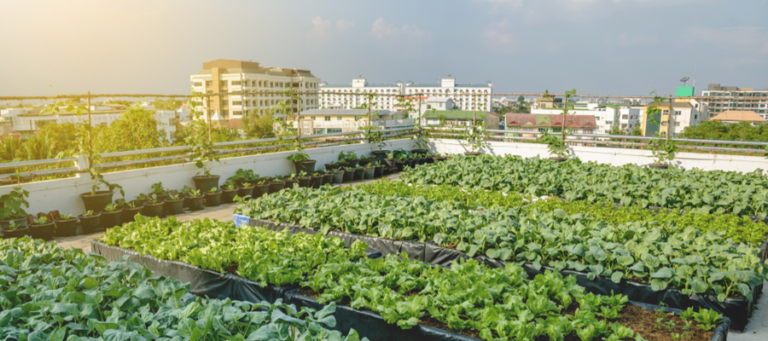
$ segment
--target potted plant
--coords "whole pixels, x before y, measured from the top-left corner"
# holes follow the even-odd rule
[[[252,198],[259,198],[267,194],[269,190],[270,185],[268,181],[269,180],[263,179],[256,183],[257,184],[253,187],[252,194]]]
[[[363,166],[364,171],[363,175],[363,179],[371,179],[374,177],[375,169],[375,168],[372,163],[369,162],[364,168]]]
[[[333,171],[337,169],[342,166],[340,164],[334,161],[330,161],[330,162],[325,164],[325,166],[326,170],[331,171]]]
[[[149,199],[144,203],[142,211],[142,215],[149,217],[159,217],[162,215],[164,207],[164,202],[158,201],[157,196],[152,194],[147,197]]]
[[[287,159],[293,162],[295,167],[295,171],[299,174],[302,170],[307,173],[311,173],[315,171],[314,170],[316,164],[316,160],[310,160],[308,155],[304,151],[299,151],[299,152],[289,155]]]
[[[282,175],[277,175],[273,180],[269,182],[269,188],[268,192],[269,194],[276,193],[283,189],[285,185],[285,184],[282,178]]]
[[[344,173],[342,181],[344,183],[350,182],[354,180],[354,168],[352,167],[344,167],[341,169],[345,172]]]
[[[291,189],[295,188],[294,187],[294,185],[298,184],[298,180],[296,178],[296,173],[294,172],[295,173],[291,173],[288,178],[284,179],[284,184],[285,182],[284,188]]]
[[[62,237],[75,236],[76,234],[78,220],[75,218],[73,218],[71,214],[61,214],[58,219],[55,219],[56,229],[56,235]]]
[[[123,211],[119,209],[117,204],[110,204],[105,207],[101,217],[100,224],[100,228],[109,228],[117,226],[121,224],[120,218]]]
[[[333,173],[322,170],[323,176],[323,178],[322,185],[331,184],[333,183]]]
[[[227,179],[228,182],[231,182],[238,186],[245,182],[254,183],[259,177],[259,175],[254,173],[254,171],[249,169],[245,170],[241,168],[236,171],[235,175]]]
[[[196,211],[204,209],[204,202],[203,202],[205,197],[202,195],[200,190],[190,190],[190,191],[184,201],[189,201],[189,210]]]
[[[359,166],[364,167],[369,163],[373,162],[373,158],[371,157],[360,156],[360,157],[357,161],[357,163]]]
[[[31,238],[36,239],[52,240],[55,232],[55,222],[49,220],[47,216],[44,215],[36,219],[33,219],[33,223],[29,227],[29,234]]]
[[[143,193],[138,194],[135,199],[135,200],[130,201],[134,204],[135,207],[143,207],[144,203],[148,201],[147,195]]]
[[[0,230],[5,230],[9,228],[11,223],[13,223],[15,227],[13,231],[20,231],[21,228],[27,226],[27,214],[22,206],[28,208],[29,204],[26,200],[29,196],[29,192],[19,187],[14,187],[10,193],[0,196]],[[27,230],[23,230],[25,234]]]
[[[228,181],[228,182],[221,186],[222,190],[221,202],[224,203],[230,203],[234,202],[234,197],[238,195],[238,190],[232,182]]]
[[[384,164],[383,166],[379,161],[376,161],[374,165],[375,170],[374,173],[374,178],[378,178],[383,177],[385,168]]]
[[[300,171],[298,177],[298,181],[299,187],[309,187],[310,185],[311,177],[306,172],[302,171]]]
[[[252,183],[248,182],[243,182],[239,187],[237,195],[242,198],[244,198],[248,196],[252,196],[253,188],[253,187]]]
[[[13,238],[20,238],[26,236],[29,232],[29,227],[25,225],[17,225],[15,220],[9,220],[8,225],[2,228],[2,233],[4,238],[8,239]]]
[[[368,130],[368,134],[370,143],[375,143],[379,149],[371,152],[371,155],[378,160],[382,160],[387,156],[385,155],[391,151],[382,149],[387,145],[384,140],[384,136],[382,131],[382,127],[374,127],[370,126]]]
[[[542,142],[546,143],[550,154],[550,159],[559,162],[563,162],[567,160],[571,153],[564,141],[556,135],[544,133],[539,139]]]
[[[340,184],[344,181],[344,177],[345,171],[340,167],[332,172],[332,184]]]
[[[315,188],[319,188],[323,185],[324,175],[324,174],[319,171],[316,171],[311,178],[310,183],[310,187]]]
[[[649,164],[648,167],[652,169],[667,169],[669,166],[667,162],[673,160],[675,156],[675,145],[673,140],[659,138],[661,139],[651,140],[650,146],[654,159],[653,163]]]
[[[83,234],[87,234],[95,232],[99,228],[100,224],[100,220],[101,214],[99,213],[94,214],[93,210],[88,210],[83,214],[79,215],[80,225],[81,225]]]
[[[394,153],[387,153],[386,156],[387,157],[383,159],[383,161],[387,168],[391,168],[389,169],[395,168],[397,167],[396,163],[396,159],[394,155]]]
[[[103,176],[94,169],[92,167],[89,171],[91,175],[91,179],[94,181],[91,192],[80,194],[82,200],[85,207],[86,211],[91,210],[97,212],[101,211],[108,205],[112,203],[113,193],[114,189],[119,189],[121,196],[125,195],[122,186],[110,183],[104,180]],[[101,185],[106,186],[107,190],[105,191],[100,191]]]
[[[183,205],[185,199],[180,197],[179,195],[174,195],[172,194],[166,199],[164,201],[163,209],[166,214],[171,216],[181,214],[183,213]]]
[[[121,219],[121,223],[131,222],[135,221],[135,215],[140,214],[143,208],[143,203],[137,206],[134,202],[126,202],[124,201],[119,204],[122,210]]]
[[[357,156],[355,152],[354,151],[350,151],[346,152],[342,151],[338,154],[338,160],[339,164],[343,167],[353,167],[357,164],[356,159],[357,161]]]
[[[409,167],[414,168],[418,164],[417,159],[417,154],[408,153],[407,156],[407,162]]]
[[[212,189],[205,193],[205,206],[212,207],[218,206],[221,205],[221,196],[222,192],[216,188],[212,188]]]
[[[408,159],[408,155],[406,154],[402,154],[397,158],[396,165],[398,172],[400,172],[404,171],[405,167],[410,165],[409,164]]]
[[[159,182],[152,185],[151,184],[152,192],[149,193],[157,196],[157,200],[160,201],[164,201],[170,196],[168,193],[168,189],[164,187],[163,188],[162,182]]]
[[[488,135],[484,123],[478,122],[475,126],[471,126],[462,131],[460,135],[460,143],[471,150],[464,153],[466,155],[480,155],[483,148],[487,148],[488,146],[487,139]]]

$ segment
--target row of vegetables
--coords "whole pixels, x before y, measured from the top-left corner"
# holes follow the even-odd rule
[[[598,296],[587,294],[574,277],[563,278],[558,272],[546,272],[531,280],[519,265],[512,263],[503,268],[489,268],[472,259],[454,263],[449,267],[438,267],[408,259],[406,254],[370,258],[365,255],[366,244],[358,241],[345,249],[343,241],[334,237],[276,232],[256,227],[236,228],[233,223],[208,220],[185,222],[137,217],[136,222],[111,229],[99,240],[109,245],[134,249],[141,254],[148,254],[160,259],[178,260],[207,269],[233,273],[257,281],[263,286],[297,285],[298,294],[313,298],[323,304],[342,304],[358,310],[376,312],[388,323],[403,329],[426,325],[488,340],[536,339],[555,340],[578,338],[584,341],[604,339],[614,341],[664,335],[669,339],[709,340],[713,335],[712,331],[723,317],[706,308],[696,312],[692,309],[682,312],[679,317],[631,306],[623,295]]]
[[[537,196],[553,196],[562,197],[570,201],[583,200],[628,206],[673,208],[704,213],[731,213],[744,216],[754,216],[762,220],[768,215],[768,178],[759,170],[749,173],[673,168],[661,170],[651,169],[631,164],[618,167],[573,159],[563,162],[534,158],[524,159],[518,156],[492,156],[488,155],[468,156],[457,155],[447,161],[426,167],[417,167],[404,173],[401,177],[405,182],[417,184],[445,184],[459,186],[463,188],[497,190]]]
[[[333,314],[337,307],[332,302],[319,312],[304,307],[300,310],[279,300],[273,304],[244,302],[197,297],[189,293],[189,286],[171,278],[155,277],[150,270],[135,263],[108,263],[103,257],[84,253],[79,249],[64,250],[54,244],[22,238],[0,240],[0,334],[3,340],[47,340],[62,341],[131,340],[181,341],[190,340],[304,340],[355,341],[360,339],[354,330],[344,337],[340,332],[328,330],[337,324]]]
[[[762,283],[768,271],[761,261],[759,248],[723,238],[724,232],[712,230],[702,233],[692,226],[679,225],[673,220],[614,223],[582,214],[569,214],[560,208],[547,213],[534,210],[489,208],[473,211],[460,202],[431,200],[424,197],[379,196],[360,189],[295,189],[240,203],[236,212],[255,218],[300,225],[318,229],[322,232],[335,231],[393,239],[433,243],[465,252],[468,256],[483,255],[492,259],[531,264],[535,267],[549,266],[558,270],[567,269],[590,272],[591,277],[601,276],[609,278],[616,283],[629,280],[650,284],[655,291],[671,288],[681,289],[685,295],[695,293],[716,295],[720,302],[729,297],[751,297],[753,289]]]

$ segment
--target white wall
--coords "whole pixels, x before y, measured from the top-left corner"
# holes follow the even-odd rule
[[[23,188],[30,192],[28,213],[33,214],[58,210],[63,214],[80,214],[86,212],[78,194],[90,192],[92,183],[88,174],[81,174],[77,177],[35,182],[22,184]],[[181,164],[105,173],[104,177],[108,182],[120,184],[123,188],[127,199],[132,200],[140,193],[150,192],[152,183],[162,182],[164,187],[181,190],[185,185],[194,188],[192,178],[198,171],[193,162]],[[293,151],[254,155],[222,159],[221,163],[213,162],[211,174],[221,175],[220,186],[239,169],[251,169],[262,176],[273,176],[294,172],[294,165],[286,159]],[[324,168],[324,164],[337,159],[339,152],[352,150],[358,155],[366,155],[379,148],[374,144],[365,143],[327,147],[306,150],[312,159],[317,160],[316,169]],[[389,141],[386,149],[391,150],[400,149],[409,150],[413,148],[413,140],[408,139]],[[15,185],[0,186],[0,194],[8,193]],[[114,199],[120,198],[119,192],[115,191]]]
[[[768,159],[756,156],[725,155],[698,153],[677,153],[672,163],[679,167],[687,169],[698,168],[705,170],[719,170],[743,172],[750,172],[760,168],[764,170],[768,169]],[[645,165],[653,162],[652,151],[644,150],[574,146],[571,151],[584,162],[591,161],[618,166],[629,164]],[[545,158],[550,157],[546,144],[499,142],[490,142],[490,148],[483,153],[495,155],[519,155],[526,158],[538,156]],[[441,139],[434,139],[429,142],[431,152],[457,154],[468,150],[456,140]]]

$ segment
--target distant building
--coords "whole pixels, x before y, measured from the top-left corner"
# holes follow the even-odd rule
[[[682,132],[688,126],[698,125],[700,121],[707,119],[702,117],[707,115],[705,110],[702,111],[702,105],[697,101],[693,99],[687,99],[679,100],[671,103],[674,114],[670,116],[669,111],[670,103],[649,103],[643,109],[642,113],[643,117],[642,125],[642,129],[643,136],[649,136],[664,135],[668,132],[675,136]],[[654,115],[648,115],[648,109],[655,106],[661,111]]]
[[[490,111],[492,107],[492,95],[493,85],[490,81],[483,84],[457,84],[454,78],[442,78],[439,84],[431,85],[422,85],[409,82],[405,83],[404,95],[411,95],[420,94],[427,97],[448,98],[452,100],[454,107],[460,110]]]
[[[725,124],[731,124],[743,122],[748,122],[753,126],[760,123],[764,123],[768,121],[764,118],[753,111],[745,111],[729,110],[719,114],[716,116],[709,119],[711,121],[720,121]]]
[[[715,98],[702,100],[703,104],[708,106],[710,116],[715,116],[726,111],[733,110],[752,110],[763,118],[768,118],[768,90],[754,90],[754,88],[741,88],[734,86],[720,86],[720,84],[710,84],[707,89],[702,91],[701,96],[711,96]],[[710,117],[704,118],[709,119]]]
[[[535,137],[535,134],[526,134],[523,132],[557,133],[561,133],[564,125],[568,133],[587,134],[594,134],[597,127],[596,118],[594,115],[570,115],[566,117],[562,115],[532,114],[513,114],[511,113],[506,115],[506,130],[521,131],[524,133],[509,133],[505,136],[524,137]]]
[[[642,108],[628,103],[608,103],[594,101],[590,102],[580,102],[574,103],[574,107],[569,109],[568,116],[593,116],[596,123],[595,134],[609,134],[615,128],[627,133],[631,133],[635,127],[641,124],[642,116],[641,117]],[[553,115],[562,115],[562,109],[532,109],[530,114]]]
[[[368,122],[369,113],[368,109],[313,109],[300,112],[300,117],[303,135],[347,132],[360,130],[360,128],[367,126]],[[404,113],[399,111],[379,110],[377,115],[375,109],[371,113],[371,125],[383,127],[387,129],[414,127],[414,121],[404,117]],[[297,124],[295,121],[290,121],[291,126],[296,128]]]
[[[194,91],[201,93],[229,93],[245,91],[245,94],[229,94],[209,97],[204,101],[198,103],[194,110],[199,118],[207,118],[206,113],[212,115],[217,111],[227,120],[234,118],[241,118],[244,113],[254,110],[260,114],[282,100],[290,100],[282,93],[291,88],[299,92],[310,92],[319,90],[320,78],[316,77],[308,70],[268,67],[261,67],[258,62],[252,62],[222,59],[212,61],[203,63],[203,70],[190,76]],[[306,94],[301,96],[302,103],[292,100],[291,112],[295,113],[299,110],[314,109],[318,107],[317,96],[313,94]],[[279,93],[264,94],[266,91]]]
[[[482,121],[488,129],[499,129],[500,118],[501,116],[493,112],[464,110],[432,110],[427,112],[422,117],[425,125],[432,126],[440,125],[441,120],[444,120],[446,125],[455,126],[471,126],[474,117],[475,122]]]
[[[362,78],[353,79],[351,84],[343,85],[330,85],[326,83],[320,83],[319,109],[352,109],[359,108],[369,102],[365,94],[378,94],[370,100],[372,109],[381,110],[394,110],[397,103],[397,97],[390,95],[398,95],[402,94],[403,83],[399,81],[391,84],[369,84],[366,79]]]

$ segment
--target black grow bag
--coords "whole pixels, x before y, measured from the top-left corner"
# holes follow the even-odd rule
[[[479,339],[436,328],[420,325],[408,330],[402,329],[395,324],[388,324],[377,312],[363,311],[342,305],[337,305],[334,315],[337,322],[336,326],[331,329],[337,330],[344,334],[348,333],[350,329],[355,329],[361,336],[366,337],[372,341],[385,340],[466,341],[474,341]],[[288,291],[285,295],[285,303],[294,304],[297,308],[306,307],[318,310],[322,309],[324,305],[319,303],[313,298],[298,293],[299,288]],[[709,341],[726,341],[728,330],[728,318],[714,329],[714,337]],[[663,309],[659,306],[631,301],[629,303],[644,309],[653,310]],[[676,309],[663,308],[668,312],[672,312],[679,316],[681,310]]]
[[[226,274],[204,269],[178,261],[161,260],[149,255],[142,256],[137,252],[107,245],[97,241],[91,241],[91,251],[103,256],[109,261],[122,262],[122,255],[129,255],[127,261],[135,262],[146,266],[156,275],[174,278],[184,283],[189,283],[192,294],[214,298],[238,300],[256,303],[264,301],[273,303],[279,298],[283,298],[288,290],[297,289],[297,285],[282,287],[269,286],[261,287],[258,282],[230,274]]]

